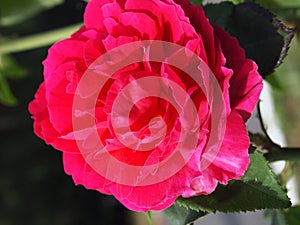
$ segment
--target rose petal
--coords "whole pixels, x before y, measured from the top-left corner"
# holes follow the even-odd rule
[[[243,51],[236,40],[217,27],[212,27],[205,15],[201,7],[193,5],[187,0],[151,0],[140,1],[132,0],[93,0],[88,3],[84,17],[85,25],[67,39],[54,44],[49,50],[48,58],[43,62],[45,67],[44,73],[45,81],[38,90],[33,101],[28,106],[34,120],[35,133],[49,144],[63,151],[63,160],[66,173],[72,175],[75,184],[81,184],[89,189],[97,190],[102,193],[113,195],[128,208],[137,211],[160,210],[170,206],[180,195],[187,197],[203,194],[208,194],[215,190],[218,183],[227,184],[228,180],[240,178],[245,172],[249,163],[248,151],[249,141],[244,121],[248,118],[256,103],[262,87],[261,79],[257,72],[257,66],[250,60],[246,59]],[[89,65],[107,51],[124,44],[144,39],[153,39],[167,41],[184,46],[196,54],[207,64],[214,74],[222,91],[228,116],[225,135],[217,156],[204,151],[209,137],[211,120],[209,104],[203,93],[194,80],[181,71],[164,63],[152,62],[134,63],[115,73],[104,86],[100,92],[95,108],[96,119],[92,108],[85,110],[85,106],[77,110],[80,115],[94,118],[98,133],[94,132],[93,126],[88,125],[80,130],[73,131],[72,117],[73,97],[81,77]],[[168,158],[181,141],[181,130],[189,130],[188,136],[192,136],[199,130],[194,127],[195,117],[185,118],[182,123],[176,110],[171,104],[153,97],[140,100],[132,108],[128,117],[130,131],[125,130],[123,137],[127,138],[129,133],[139,138],[147,138],[146,144],[156,141],[166,132],[166,137],[151,151],[145,152],[125,147],[117,138],[112,126],[111,109],[116,97],[126,85],[133,81],[146,76],[160,76],[176,83],[191,97],[197,109],[201,128],[197,144],[190,159],[184,158],[185,152],[180,152],[185,164],[179,170],[171,168],[165,169],[163,161]],[[131,165],[139,165],[143,167],[135,184],[127,185],[117,183],[124,174],[124,164],[116,165],[113,160],[103,160],[101,149],[95,153],[100,140],[106,145],[109,156]],[[163,85],[149,82],[150,89],[157,95],[162,91],[172,91],[168,94],[178,103],[187,98]],[[97,84],[92,76],[80,89],[85,98],[97,91]],[[138,186],[139,182],[150,175],[155,176],[155,171],[162,171],[162,176],[167,178],[154,184]],[[112,177],[106,178],[107,174],[100,174],[89,165],[93,159],[99,161],[107,173],[112,173]],[[119,55],[111,55],[110,59],[119,62],[135,53],[134,49],[126,49]],[[135,86],[128,96],[128,100],[143,93],[148,87],[140,85],[141,87]],[[201,170],[199,163],[208,159],[210,163],[205,170]],[[89,150],[82,155],[76,141],[81,143]],[[194,66],[187,58],[184,66]],[[159,118],[160,124],[152,124],[154,118]],[[188,142],[181,147],[186,150],[191,146]],[[126,101],[117,106],[124,110]],[[108,63],[94,67],[99,69],[103,66],[112,65]],[[157,165],[152,169],[148,169],[147,165]],[[124,124],[120,123],[117,127],[122,130]],[[181,163],[175,160],[174,167]],[[168,176],[169,171],[177,172]],[[163,53],[163,49],[156,52],[158,54]],[[88,93],[82,92],[86,88]],[[126,178],[131,175],[126,173]],[[204,76],[206,71],[202,71]]]
[[[104,187],[106,183],[110,183],[108,181],[98,174],[88,165],[84,159],[81,154],[77,154],[65,152],[63,154],[63,162],[65,173],[71,175],[76,185],[82,184],[85,188],[90,189],[99,189],[101,186],[101,192],[107,194],[111,194],[110,190]]]
[[[72,76],[76,76],[78,80],[81,78],[82,74],[80,74],[80,68],[76,62],[72,61],[67,63],[61,64],[56,70],[51,73],[52,79],[49,78],[45,80],[46,87],[46,97],[50,120],[57,131],[60,133],[72,132],[72,116],[73,94],[67,94],[67,89],[70,82],[66,77],[72,72],[77,74],[72,74]],[[76,80],[72,81],[76,83]]]
[[[102,8],[105,4],[113,2],[110,0],[92,0],[94,1],[90,1],[85,10],[84,16],[84,20],[85,26],[89,29],[104,30],[103,21],[104,17],[102,12]]]
[[[84,59],[83,58],[84,50],[85,43],[82,41],[66,39],[67,40],[63,40],[56,43],[48,50],[48,54],[47,58],[43,61],[44,69],[44,76],[45,80],[49,78],[54,71],[62,64],[65,62]]]
[[[35,99],[29,104],[29,111],[32,115],[32,117],[34,120],[34,131],[36,135],[43,139],[44,139],[47,144],[51,144],[54,148],[65,151],[74,152],[78,151],[76,144],[76,142],[72,141],[65,140],[61,138],[60,139],[60,134],[55,130],[52,124],[49,119],[49,114],[47,108],[47,104],[45,96],[45,83],[42,83],[37,91],[35,95]]]
[[[245,121],[249,118],[253,111],[258,101],[260,93],[263,87],[262,81],[261,77],[257,71],[257,65],[251,60],[245,58],[245,54],[243,49],[239,45],[237,39],[232,37],[220,28],[216,26],[214,28],[215,34],[219,37],[221,44],[222,50],[226,58],[226,67],[231,68],[234,72],[234,74],[230,80],[230,97],[231,107],[237,110],[241,115]]]
[[[119,16],[119,20],[122,25],[126,27],[130,27],[134,29],[138,32],[141,39],[145,39],[149,40],[160,39],[160,37],[161,33],[160,33],[156,23],[153,19],[146,14],[145,13],[131,12],[124,12]]]

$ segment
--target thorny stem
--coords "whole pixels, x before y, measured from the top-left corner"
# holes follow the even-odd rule
[[[263,130],[264,135],[258,133],[254,134],[253,133],[249,133],[250,138],[254,145],[263,150],[267,151],[264,155],[268,161],[272,162],[281,160],[292,161],[299,161],[300,159],[300,147],[282,147],[278,144],[274,143],[268,134],[264,125],[259,104],[258,105],[257,109],[258,111],[258,115],[262,130]]]
[[[258,114],[258,118],[263,132],[267,139],[268,143],[272,145],[272,146],[277,145],[275,146],[280,148],[280,146],[274,143],[268,134],[268,133],[265,127],[262,116],[261,112],[260,103],[260,101],[257,106]],[[270,151],[273,149],[269,149]]]
[[[150,225],[154,225],[152,217],[152,215],[151,211],[147,211],[149,212],[145,213],[147,220],[149,224]]]
[[[287,147],[285,148],[281,148],[280,151],[278,151],[270,152],[264,155],[267,159],[268,161],[272,162],[281,160],[292,161],[300,161],[300,148],[296,147],[295,148],[291,147]]]

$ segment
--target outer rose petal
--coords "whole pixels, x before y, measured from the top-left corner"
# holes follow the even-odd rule
[[[194,178],[191,184],[191,189],[186,191],[183,195],[185,197],[189,197],[201,194],[208,194],[212,193],[215,189],[218,183],[227,184],[229,180],[238,179],[243,176],[245,172],[248,167],[250,160],[248,154],[248,150],[250,143],[246,127],[244,122],[240,115],[236,111],[232,111],[227,120],[225,135],[221,146],[218,153],[214,159],[208,159],[212,162],[206,170],[199,176]]]
[[[209,66],[211,70],[215,73],[216,63],[217,65],[216,61],[219,60],[216,56],[215,41],[215,39],[212,26],[211,25],[205,15],[203,8],[196,5],[192,5],[189,0],[175,0],[175,2],[181,6],[184,11],[186,16],[190,19],[190,22],[193,26],[196,31],[201,37],[203,41],[203,45],[201,49],[205,50],[206,57],[201,57]]]
[[[70,61],[78,60],[83,58],[85,42],[76,40],[72,40],[68,39],[67,40],[63,40],[56,43],[48,50],[48,55],[46,59],[43,63],[44,67],[44,76],[45,80],[51,77],[52,72],[53,72],[63,63]]]
[[[135,211],[162,210],[172,205],[177,198],[181,195],[183,190],[188,190],[192,179],[196,172],[188,166],[186,166],[174,176],[160,183],[152,185],[137,187],[122,185],[114,183],[104,178],[93,170],[85,161],[81,154],[63,152],[64,169],[67,174],[71,175],[76,185],[81,184],[88,189],[98,190],[99,192],[107,194],[112,194],[123,204],[128,208]]]
[[[226,58],[226,67],[233,69],[234,73],[230,81],[230,87],[229,92],[231,107],[238,111],[245,121],[249,118],[252,113],[253,112],[259,98],[260,93],[263,87],[262,81],[262,77],[258,74],[257,69],[257,65],[251,60],[245,58],[245,53],[243,49],[239,46],[237,39],[232,37],[220,28],[215,26],[214,28],[215,34],[219,37],[221,44],[222,50]]]
[[[44,138],[44,136],[42,132],[43,128],[42,127],[42,121],[46,120],[49,116],[48,114],[47,107],[46,109],[47,103],[45,97],[45,83],[43,82],[39,87],[36,93],[35,94],[35,98],[29,105],[29,111],[32,115],[32,117],[35,121],[34,126],[34,131],[38,137],[39,136],[40,138]]]
[[[56,43],[48,50],[48,56],[44,62],[44,73],[46,90],[45,95],[47,102],[50,120],[56,130],[61,134],[65,134],[72,131],[72,111],[73,95],[67,94],[67,92],[75,91],[77,84],[76,80],[80,80],[81,74],[87,69],[83,63],[85,42],[76,40],[67,39]]]
[[[205,49],[208,56],[208,64],[220,83],[224,78],[227,80],[229,77],[225,78],[219,77],[219,69],[222,64],[222,58],[220,49],[225,56],[226,62],[225,66],[229,69],[232,69],[234,74],[230,79],[229,84],[229,92],[230,106],[238,111],[245,121],[250,117],[256,105],[263,86],[261,77],[257,71],[257,65],[251,59],[246,59],[244,50],[239,45],[238,41],[220,28],[216,26],[212,27],[205,15],[203,8],[195,5],[191,5],[188,0],[176,0],[175,2],[181,5],[184,10],[186,15],[190,18],[191,24],[195,26],[196,31],[200,34],[203,40]],[[228,86],[228,80],[223,85]],[[227,96],[224,95],[226,101]],[[220,84],[222,89],[222,82]],[[225,89],[226,93],[228,90]]]
[[[211,175],[217,179],[220,183],[225,184],[232,179],[237,179],[241,178],[244,174],[247,168],[250,161],[249,157],[248,150],[250,143],[246,126],[240,114],[233,110],[227,119],[227,124],[224,138],[220,149],[217,156],[210,167]]]
[[[72,153],[64,152],[63,155],[63,159],[64,169],[67,174],[72,175],[73,180],[76,185],[82,184],[83,185],[88,189],[100,189],[98,188],[102,186],[102,193],[108,194],[112,193],[108,191],[104,188],[105,185],[103,184],[108,183],[107,180],[102,177],[97,173],[87,164],[86,164],[85,160],[79,152],[77,153]]]
[[[29,105],[29,112],[32,114],[32,118],[35,120],[34,125],[34,130],[37,135],[38,136],[43,139],[44,139],[47,144],[51,144],[54,148],[70,152],[78,152],[78,148],[77,147],[76,142],[60,138],[60,134],[55,130],[52,124],[49,119],[49,114],[47,108],[47,103],[45,97],[45,83],[42,83],[37,91],[35,95],[35,100],[32,101]]]
[[[88,30],[89,29],[104,30],[103,20],[104,18],[102,11],[102,6],[106,4],[107,3],[114,2],[111,0],[92,0],[94,1],[90,1],[85,10],[84,17],[84,22]]]

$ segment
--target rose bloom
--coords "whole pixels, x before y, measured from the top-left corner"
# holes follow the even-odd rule
[[[80,184],[87,188],[114,196],[129,209],[137,211],[160,210],[169,207],[179,196],[188,197],[213,193],[218,183],[227,184],[229,180],[242,178],[249,164],[248,148],[250,144],[245,123],[255,108],[263,85],[255,63],[246,57],[237,40],[218,27],[211,24],[206,17],[202,8],[184,0],[92,0],[87,5],[84,16],[84,25],[69,38],[55,43],[49,50],[47,58],[44,62],[44,81],[37,90],[35,98],[28,107],[34,121],[34,132],[47,143],[62,151],[65,172],[71,175],[76,185]],[[200,133],[196,148],[186,164],[172,176],[158,182],[147,185],[122,184],[107,178],[93,169],[81,153],[74,136],[72,121],[73,100],[79,81],[89,66],[99,57],[114,48],[137,40],[161,40],[182,46],[196,53],[213,73],[221,89],[226,109],[226,127],[220,148],[214,160],[203,171],[199,167],[202,154],[211,131],[209,110],[202,105],[208,104],[200,87],[181,71],[161,63],[135,63],[116,73],[108,80],[99,94],[95,108],[95,120],[99,137],[109,154],[119,161],[135,166],[158,165],[171,154],[176,145],[181,128],[175,108],[165,100],[151,97],[140,100],[131,110],[128,118],[131,130],[139,138],[151,135],[149,124],[152,118],[162,117],[166,124],[166,134],[160,145],[149,151],[137,151],[121,144],[112,128],[111,113],[113,103],[117,95],[127,84],[142,77],[152,76],[167,77],[175,82],[189,94],[201,116]],[[109,166],[109,162],[104,161],[100,163]],[[89,144],[88,134],[85,141]],[[120,172],[115,171],[117,177]],[[112,170],[119,168],[108,168]]]

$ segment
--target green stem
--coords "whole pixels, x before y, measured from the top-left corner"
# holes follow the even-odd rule
[[[262,135],[258,133],[254,134],[249,132],[249,135],[252,142],[257,146],[259,146],[268,151],[268,153],[264,154],[265,158],[269,161],[271,162],[283,160],[288,161],[300,161],[300,147],[282,147],[279,145],[273,142],[273,141],[268,134],[263,122],[262,116],[260,108],[260,103],[259,103],[257,108],[258,112],[258,116],[264,135]]]
[[[147,220],[149,224],[150,225],[154,225],[152,217],[152,215],[151,211],[147,211],[149,212],[145,213]]]
[[[41,47],[50,45],[59,40],[62,39],[69,37],[71,33],[72,33],[78,29],[82,24],[77,24],[57,29],[45,32],[32,35],[26,37],[16,38],[18,39],[4,41],[0,43],[0,54],[5,54],[19,52],[33,49]]]
[[[272,162],[281,160],[292,161],[300,161],[300,148],[294,147],[296,148],[290,147],[285,147],[287,148],[282,148],[278,151],[271,151],[268,153],[264,155],[268,161]]]

